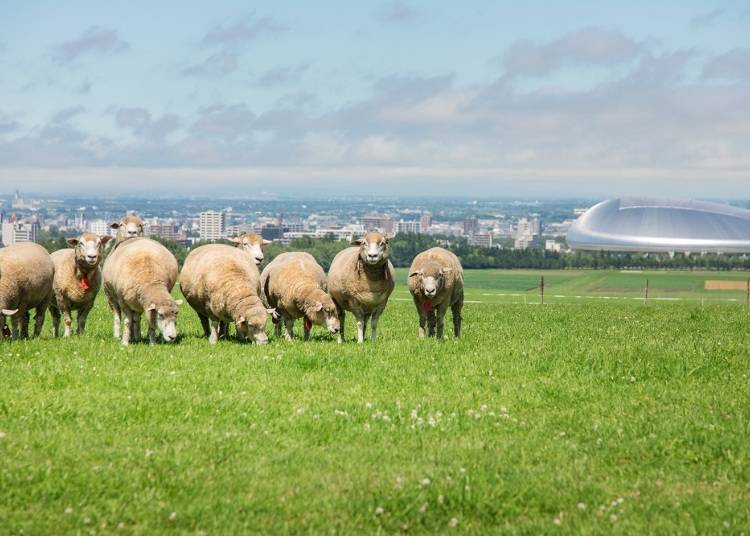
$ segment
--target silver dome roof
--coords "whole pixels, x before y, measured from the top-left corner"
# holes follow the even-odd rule
[[[568,243],[573,249],[594,250],[653,252],[735,252],[750,253],[750,210],[707,202],[644,198],[623,198],[601,202],[584,213],[571,227],[567,236]]]

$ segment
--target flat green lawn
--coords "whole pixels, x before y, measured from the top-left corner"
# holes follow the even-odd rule
[[[621,300],[642,301],[647,279],[650,287],[649,298],[659,301],[690,302],[694,304],[744,302],[747,294],[745,290],[704,291],[705,280],[726,280],[746,283],[750,278],[750,272],[655,271],[580,270],[465,270],[466,300],[484,303],[530,303],[539,302],[540,276],[545,277],[545,302],[576,302],[590,300]],[[404,283],[397,290],[395,296],[398,300],[410,299],[406,285],[408,269],[397,269],[398,281]]]
[[[122,348],[111,336],[110,314],[100,299],[85,337],[53,341],[47,323],[43,340],[0,342],[0,530],[4,533],[160,533],[171,529],[191,533],[370,533],[454,531],[458,532],[711,533],[750,531],[750,381],[750,315],[743,305],[648,304],[599,301],[537,305],[470,303],[465,307],[465,336],[461,340],[417,341],[416,315],[410,302],[392,301],[381,322],[381,340],[374,344],[340,346],[321,333],[310,343],[277,341],[263,348],[224,341],[212,348],[200,337],[197,317],[185,306],[177,322],[182,334],[179,344]]]

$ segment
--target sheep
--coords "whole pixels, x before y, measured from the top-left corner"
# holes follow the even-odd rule
[[[463,272],[459,259],[451,252],[439,247],[434,247],[417,255],[411,265],[409,272],[408,286],[413,298],[419,317],[419,338],[425,338],[425,323],[428,322],[429,337],[443,338],[444,328],[444,317],[449,306],[452,311],[455,338],[460,337],[462,319],[461,314],[464,299],[463,280]]]
[[[121,339],[123,345],[127,346],[132,338],[137,341],[140,337],[140,316],[145,312],[147,317],[149,342],[155,344],[157,327],[165,342],[173,342],[177,336],[176,319],[178,308],[183,300],[174,300],[170,293],[177,279],[178,265],[174,255],[158,242],[144,237],[135,237],[118,244],[105,261],[102,273],[104,290],[113,313],[115,337],[120,337],[120,317],[124,313],[124,326]]]
[[[271,243],[271,241],[264,239],[259,235],[255,233],[243,233],[236,237],[230,238],[228,240],[247,253],[257,266],[261,264],[264,258],[263,247]]]
[[[128,214],[122,218],[117,222],[111,224],[109,227],[117,231],[113,248],[115,247],[124,241],[131,238],[144,236],[144,222],[139,216],[132,214]]]
[[[50,302],[50,311],[52,316],[53,328],[52,333],[55,338],[59,333],[59,326],[61,314],[64,320],[64,337],[70,337],[72,323],[71,310],[77,310],[77,334],[82,335],[85,330],[86,319],[94,304],[96,296],[101,285],[101,270],[99,266],[104,247],[110,240],[112,236],[100,236],[90,233],[84,233],[79,237],[66,240],[75,249],[64,249],[53,252],[51,256],[55,269],[53,284],[53,298]]]
[[[256,265],[249,259],[246,253],[233,246],[218,244],[209,244],[194,249],[186,258],[180,277],[180,287],[187,301],[199,316],[205,335],[209,337],[209,342],[214,345],[219,339],[219,322],[235,322],[240,337],[264,345],[268,340],[265,329],[268,312],[260,297],[260,275]]]
[[[376,341],[378,319],[386,307],[387,301],[395,286],[395,271],[389,259],[389,238],[378,232],[370,231],[362,239],[353,241],[352,246],[341,251],[333,259],[328,276],[328,290],[336,304],[340,323],[339,344],[344,341],[345,310],[352,312],[357,320],[357,339],[360,344],[364,341],[367,321],[371,319],[371,340]]]
[[[28,338],[29,310],[35,309],[34,337],[38,337],[42,329],[47,308],[52,295],[52,286],[54,274],[54,265],[47,250],[35,243],[19,243],[0,249],[0,338],[6,334],[6,316],[11,317],[13,339]]]
[[[265,267],[261,275],[261,287],[265,303],[276,311],[278,316],[274,319],[277,337],[281,335],[281,320],[286,328],[286,340],[292,340],[294,323],[297,318],[303,318],[304,340],[308,341],[313,324],[325,326],[330,333],[338,333],[340,326],[335,303],[326,291],[327,285],[325,271],[308,252],[290,252],[281,254]]]

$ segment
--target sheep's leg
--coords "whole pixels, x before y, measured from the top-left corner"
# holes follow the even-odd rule
[[[61,316],[59,310],[55,307],[50,307],[50,312],[52,319],[52,337],[59,337],[59,328],[60,320]]]
[[[118,303],[113,299],[109,295],[105,290],[105,293],[108,303],[113,315],[113,332],[114,338],[119,339],[121,335],[121,310]]]
[[[11,316],[12,336],[14,340],[19,338],[20,332],[19,326],[20,328],[22,314],[16,313],[15,315]]]
[[[372,314],[371,321],[371,341],[375,343],[377,336],[377,326],[379,317],[382,311],[377,311]]]
[[[436,321],[436,314],[434,309],[428,313],[427,321],[428,319],[428,337],[435,337]]]
[[[133,313],[133,324],[131,329],[132,337],[132,341],[136,342],[140,341],[142,337],[141,328],[141,315],[137,313]],[[149,327],[149,335],[150,337],[151,331]]]
[[[290,317],[284,317],[283,319],[285,327],[285,338],[289,341],[293,340],[293,333],[294,319]]]
[[[365,319],[364,315],[356,315],[357,321],[357,343],[364,343],[365,329]]]
[[[4,338],[4,333],[6,325],[6,317],[1,312],[0,315],[0,339]]]
[[[41,336],[40,335],[43,327],[47,309],[49,306],[49,297],[36,307],[35,312],[34,338]]]
[[[461,314],[463,303],[463,294],[460,299],[451,306],[454,330],[454,335],[456,338],[460,338],[461,330],[462,318]]]
[[[157,315],[156,311],[150,311],[146,313],[147,331],[150,346],[151,345],[155,345],[157,342]],[[138,324],[140,324],[140,315],[136,318],[138,318]],[[140,335],[140,325],[138,325],[139,337]]]
[[[71,333],[72,318],[70,310],[67,306],[63,305],[61,308],[61,313],[63,318],[64,328],[64,332],[63,336],[66,338],[70,337]]]
[[[21,316],[20,323],[20,334],[21,338],[28,339],[29,337],[29,330],[28,330],[30,315],[27,311]]]
[[[309,329],[305,326],[305,322],[303,320],[303,339],[304,341],[308,341],[310,337],[311,328]]]
[[[227,340],[229,339],[229,322],[227,322],[221,321],[219,325],[219,337],[224,339]]]
[[[199,317],[203,331],[205,337],[210,337],[211,333],[210,325],[209,322],[208,317],[200,313],[197,313]]]
[[[85,331],[87,317],[89,313],[93,307],[93,300],[89,305],[85,305],[78,311],[77,320],[77,335],[83,335]]]
[[[274,324],[274,331],[276,338],[280,338],[282,334],[282,323],[280,319]]]
[[[416,298],[414,300],[414,304],[417,310],[418,315],[419,319],[419,326],[418,335],[422,340],[425,336],[425,328],[427,317],[425,313]]]
[[[126,307],[121,308],[121,312],[124,313],[124,319],[121,340],[123,346],[128,346],[130,342],[131,338],[131,329],[134,315],[132,311]]]
[[[219,337],[220,326],[220,322],[212,320],[210,324],[210,329],[209,344],[217,344]]]
[[[444,336],[444,321],[447,310],[447,304],[441,304],[436,312],[436,335],[438,339],[442,339]]]
[[[339,308],[337,304],[337,312],[340,323],[340,329],[338,335],[338,343],[341,344],[344,342],[344,338],[345,316],[345,312],[343,308]]]

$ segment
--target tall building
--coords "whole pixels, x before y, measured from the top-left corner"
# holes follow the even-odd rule
[[[147,223],[148,235],[176,241],[184,240],[186,238],[185,234],[177,224],[170,220],[168,221],[162,221],[155,219]]]
[[[2,223],[2,241],[5,246],[9,246],[21,242],[36,242],[39,230],[39,223],[35,222],[19,222],[11,220]]]
[[[394,232],[394,219],[388,216],[371,213],[362,217],[360,221],[362,226],[367,230],[377,230],[386,234]]]
[[[432,225],[432,216],[430,212],[423,212],[420,219],[420,224],[422,232],[426,232]]]
[[[407,221],[401,220],[396,223],[396,233],[414,233],[418,234],[421,233],[421,225],[420,221]]]
[[[474,217],[469,217],[464,220],[464,235],[469,236],[476,234],[478,234],[480,230],[478,218]]]
[[[87,225],[88,231],[94,234],[102,236],[108,235],[112,235],[112,230],[109,226],[110,224],[106,220],[100,219],[89,221]]]
[[[207,211],[205,212],[201,212],[199,218],[199,232],[201,240],[217,240],[226,237],[226,214],[222,211]]]

